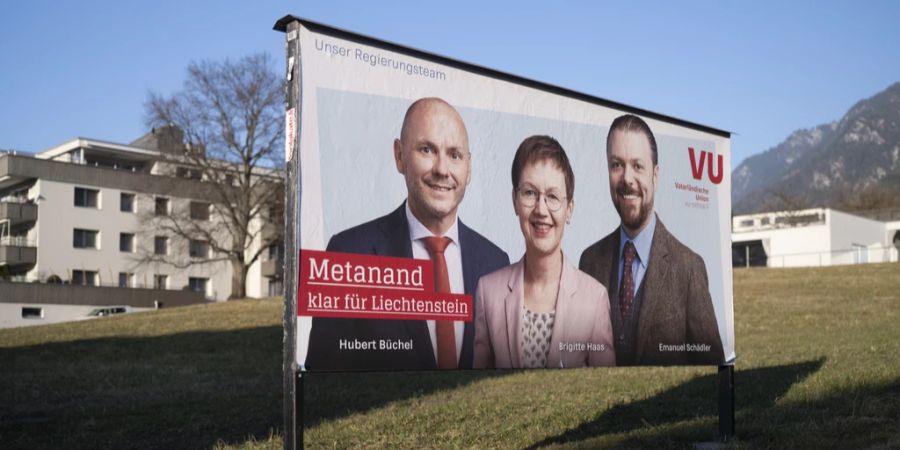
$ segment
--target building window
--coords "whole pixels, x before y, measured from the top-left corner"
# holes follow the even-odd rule
[[[190,218],[194,220],[202,220],[204,221],[209,220],[210,214],[210,204],[202,202],[190,202]]]
[[[164,197],[155,197],[155,204],[154,211],[155,215],[161,216],[165,216],[169,214],[169,199]]]
[[[40,307],[22,307],[21,314],[22,319],[43,319],[43,309]]]
[[[282,260],[283,250],[283,246],[280,242],[275,244],[271,244],[267,249],[267,260],[272,261]]]
[[[189,251],[190,257],[197,258],[209,258],[209,246],[207,242],[200,240],[190,240]]]
[[[283,281],[279,279],[269,279],[268,284],[268,296],[272,297],[283,296]]]
[[[154,286],[153,284],[154,289],[168,289],[168,276],[163,274],[155,274],[154,277]]]
[[[95,208],[99,208],[99,190],[93,189],[75,187],[74,194],[74,205],[80,207]]]
[[[197,292],[201,292],[205,294],[207,291],[208,278],[189,277],[189,286],[190,290]]]
[[[134,273],[128,273],[120,272],[118,278],[118,286],[122,288],[127,288],[134,287]]]
[[[202,175],[200,170],[183,167],[176,167],[176,176],[179,178],[184,178],[198,180],[202,180]]]
[[[7,196],[3,197],[3,201],[12,201],[18,203],[29,203],[29,197],[28,192],[30,191],[26,188],[22,188],[24,189],[19,189],[9,192]]]
[[[267,211],[267,215],[269,220],[277,223],[284,220],[284,209],[279,205],[277,206],[270,206]]]
[[[119,246],[120,252],[133,253],[134,251],[134,243],[135,235],[131,233],[120,233],[120,239]]]
[[[120,193],[120,211],[125,212],[134,213],[134,205],[135,195],[128,193]]]
[[[164,236],[154,236],[154,255],[166,255],[168,252],[168,238]]]
[[[98,271],[74,270],[72,272],[72,284],[76,285],[97,286],[97,279]]]
[[[98,236],[99,232],[95,230],[73,229],[73,248],[89,248],[98,249]]]

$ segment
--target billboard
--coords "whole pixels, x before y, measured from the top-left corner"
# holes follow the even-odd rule
[[[288,254],[297,259],[287,267],[297,275],[288,295],[294,366],[311,371],[400,370],[710,364],[730,364],[735,359],[730,252],[730,133],[303,20],[287,36],[298,52],[288,60],[289,90],[297,94],[286,119],[286,156],[293,170]]]

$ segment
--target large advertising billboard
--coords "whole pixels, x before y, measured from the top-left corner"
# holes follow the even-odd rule
[[[300,50],[287,62],[299,103],[287,113],[287,158],[296,165],[293,255],[297,258],[294,337],[295,366],[311,371],[569,367],[641,365],[729,364],[735,359],[730,252],[730,133],[316,24],[303,22],[287,36]]]

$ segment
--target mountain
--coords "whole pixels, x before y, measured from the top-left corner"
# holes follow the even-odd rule
[[[847,210],[856,210],[900,206],[900,83],[895,83],[882,92],[857,103],[839,121],[793,132],[785,141],[762,153],[746,159],[732,173],[732,201],[734,214],[740,214],[785,209],[797,209],[811,207],[831,207]]]

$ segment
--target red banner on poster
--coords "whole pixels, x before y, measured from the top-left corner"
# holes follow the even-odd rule
[[[471,321],[473,316],[473,304],[471,295],[459,294],[435,293],[432,261],[428,260],[305,250],[300,250],[300,271],[297,312],[299,316],[376,319]]]

